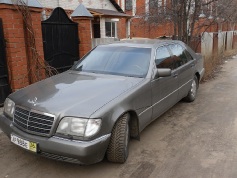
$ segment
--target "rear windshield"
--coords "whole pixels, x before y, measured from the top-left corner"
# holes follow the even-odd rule
[[[89,72],[93,73],[97,73],[117,75],[127,76],[134,77],[145,77],[148,71],[151,55],[151,48],[140,48],[132,47],[118,46],[114,47],[102,46],[98,46],[84,57],[79,63],[74,66],[73,66],[72,70]]]

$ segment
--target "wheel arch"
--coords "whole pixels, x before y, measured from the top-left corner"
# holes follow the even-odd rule
[[[139,124],[139,120],[136,112],[131,110],[129,111],[128,112],[130,116],[129,126],[130,134],[131,137],[139,140],[140,138]]]
[[[200,77],[201,77],[198,71],[197,73],[196,71],[195,75],[197,76],[198,80],[199,83],[200,81]]]
[[[131,137],[136,139],[139,140],[140,138],[139,121],[139,119],[137,113],[133,110],[124,110],[119,112],[117,111],[113,116],[112,121],[113,127],[114,127],[118,119],[122,117],[124,114],[128,113],[130,117],[129,122],[129,127],[130,135]]]

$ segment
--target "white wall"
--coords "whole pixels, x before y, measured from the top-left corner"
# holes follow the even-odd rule
[[[124,12],[125,8],[125,0],[121,0],[120,5],[121,8]]]
[[[54,8],[58,6],[58,0],[49,0],[51,1],[45,0],[38,0],[42,5],[44,7]]]
[[[115,7],[113,5],[109,0],[49,0],[38,0],[43,6],[44,7],[53,8],[58,7],[58,2],[59,4],[59,6],[65,9],[75,10],[77,6],[81,3],[86,7],[88,8],[103,9],[113,10],[117,11]]]
[[[145,0],[145,13],[148,14],[149,12],[149,0]]]
[[[202,36],[201,47],[201,51],[202,55],[206,57],[207,58],[211,57],[213,53],[213,33],[210,33],[204,32]]]
[[[133,0],[133,5],[132,3],[133,6],[132,11],[132,15],[135,16],[136,15],[136,11],[137,7],[136,4],[137,4],[136,0]]]
[[[233,31],[229,31],[228,33],[227,31],[227,40],[226,38],[227,41],[226,46],[226,50],[232,50],[233,42],[233,36],[234,32]]]
[[[226,36],[226,32],[218,32],[218,53],[219,55],[223,53],[225,49]]]

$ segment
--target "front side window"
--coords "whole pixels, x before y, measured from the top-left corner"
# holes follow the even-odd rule
[[[84,57],[84,58],[80,63],[75,66],[73,66],[72,70],[88,72],[92,73],[96,73],[116,75],[126,76],[133,77],[145,77],[148,71],[150,62],[151,54],[151,48],[138,48],[134,47],[116,46],[117,47],[111,46],[98,46]]]
[[[185,49],[185,53],[187,57],[188,61],[194,60],[193,59],[193,58],[191,54],[186,50]]]
[[[116,38],[117,36],[117,27],[116,22],[105,22],[106,36],[107,37],[112,37]]]
[[[155,61],[157,68],[168,68],[173,69],[173,59],[171,57],[170,53],[167,48],[168,47],[162,46],[164,47],[159,47],[156,52],[156,57]]]

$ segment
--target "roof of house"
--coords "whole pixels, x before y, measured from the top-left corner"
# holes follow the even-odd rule
[[[96,16],[96,15],[101,16],[105,16],[120,17],[131,18],[133,17],[127,14],[111,10],[103,9],[98,9],[88,8],[88,9],[92,15]]]
[[[124,13],[124,12],[121,8],[117,3],[116,0],[110,0],[110,1],[114,6],[117,10],[117,11],[110,10],[106,9],[100,9],[88,8],[88,9],[92,15],[97,16],[95,15],[102,16],[118,17],[132,18],[132,16]]]
[[[93,18],[93,16],[86,8],[83,4],[80,4],[73,12],[71,15],[71,17],[88,17]]]
[[[39,0],[33,0],[29,1],[25,1],[27,2],[23,1],[27,6],[32,7],[42,8],[43,6],[37,1]],[[19,1],[5,0],[0,0],[0,4],[12,4],[21,5],[23,4]]]

